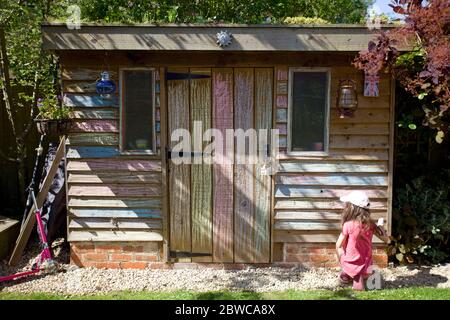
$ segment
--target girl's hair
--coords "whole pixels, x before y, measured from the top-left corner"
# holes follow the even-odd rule
[[[343,210],[342,215],[341,222],[343,226],[345,222],[353,220],[358,221],[366,228],[370,226],[372,222],[370,218],[370,214],[369,210],[352,204],[353,203],[347,202]]]

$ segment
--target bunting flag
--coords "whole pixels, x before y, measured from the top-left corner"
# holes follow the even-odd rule
[[[364,92],[364,96],[369,97],[378,97],[379,95],[379,76],[376,74],[365,73]]]

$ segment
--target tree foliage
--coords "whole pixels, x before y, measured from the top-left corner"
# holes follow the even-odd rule
[[[405,16],[405,24],[399,28],[381,33],[377,40],[369,43],[368,50],[361,52],[355,61],[355,67],[375,74],[385,68],[391,71],[405,89],[420,100],[425,114],[425,120],[423,124],[437,130],[436,141],[441,143],[445,134],[449,132],[449,117],[450,95],[449,84],[450,50],[449,32],[450,22],[450,3],[446,0],[395,0],[391,6],[395,12]],[[402,54],[398,49],[399,46],[404,46],[406,42],[413,45],[413,50]]]
[[[140,23],[150,22],[163,23],[247,23],[251,24],[264,23],[281,23],[287,17],[301,16],[311,18],[320,18],[335,23],[359,23],[365,17],[368,7],[374,0],[240,0],[164,0],[160,1],[150,0],[79,0],[75,2],[81,7],[82,19],[86,21],[117,22]]]
[[[10,146],[2,146],[0,153],[0,160],[16,163],[17,169],[20,194],[24,192],[27,178],[25,161],[28,155],[27,140],[33,129],[33,120],[37,112],[38,99],[43,96],[55,95],[55,75],[57,68],[53,56],[43,51],[41,47],[41,37],[40,24],[51,15],[57,16],[65,12],[65,4],[62,0],[56,5],[51,1],[38,0],[34,1],[0,0],[0,92],[8,121],[8,128],[14,141]]]

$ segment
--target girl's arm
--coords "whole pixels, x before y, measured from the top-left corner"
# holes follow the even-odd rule
[[[339,263],[340,261],[340,257],[344,254],[344,250],[342,247],[346,240],[348,236],[344,236],[341,232],[339,236],[339,237],[336,243],[336,256]]]
[[[374,234],[381,240],[387,244],[391,241],[390,238],[387,233],[383,226],[375,226],[375,230]]]

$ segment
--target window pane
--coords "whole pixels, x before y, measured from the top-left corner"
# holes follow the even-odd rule
[[[328,93],[327,72],[293,72],[292,94],[293,98],[292,104],[291,133],[291,145],[292,151],[325,151],[325,145],[326,121]]]
[[[123,150],[153,150],[153,78],[152,71],[142,70],[127,70],[123,72],[123,106],[124,110],[123,119]]]

